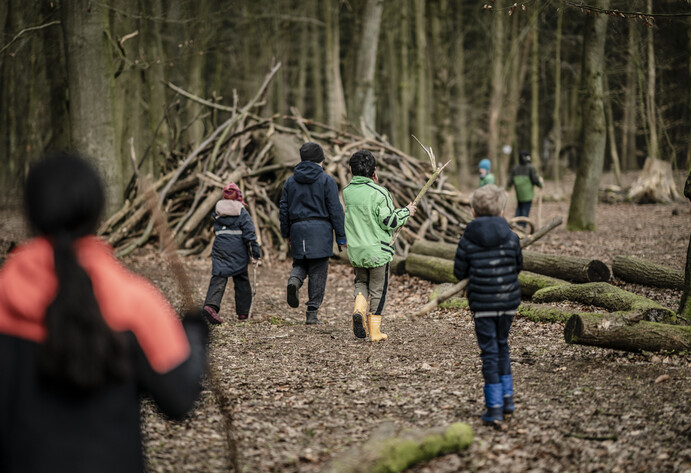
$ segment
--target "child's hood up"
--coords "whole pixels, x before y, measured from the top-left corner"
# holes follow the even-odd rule
[[[316,181],[323,172],[323,168],[318,164],[313,162],[307,161],[301,161],[295,168],[294,175],[294,179],[298,182],[302,184],[310,184]]]
[[[510,228],[507,221],[502,217],[496,216],[481,216],[473,220],[465,229],[463,236],[474,243],[478,245],[486,248],[498,246],[503,243],[512,238],[513,233]]]

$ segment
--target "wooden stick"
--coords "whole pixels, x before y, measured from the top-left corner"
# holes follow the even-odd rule
[[[412,203],[413,205],[417,205],[417,204],[431,185],[437,178],[439,175],[450,162],[449,160],[447,163],[440,167],[436,169],[432,175],[423,187],[418,193]],[[400,233],[402,227],[399,227],[395,232],[391,241],[389,245],[393,245],[395,241]]]

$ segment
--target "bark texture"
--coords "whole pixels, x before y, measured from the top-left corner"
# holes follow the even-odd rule
[[[679,319],[675,313],[654,301],[621,289],[606,283],[601,282],[597,283],[574,284],[549,287],[538,290],[533,296],[533,301],[538,303],[557,302],[566,300],[573,301],[588,305],[592,305],[604,308],[610,311],[636,311],[645,315],[646,320],[675,324],[686,322]]]
[[[609,314],[608,315],[580,313],[572,316],[566,324],[564,334],[567,343],[595,346],[636,352],[641,351],[678,351],[691,349],[691,326],[678,326],[646,321],[636,321],[637,313]]]
[[[625,281],[633,283],[651,286],[683,290],[684,284],[684,273],[680,270],[676,270],[635,257],[621,255],[617,255],[614,259],[612,267],[613,275]]]

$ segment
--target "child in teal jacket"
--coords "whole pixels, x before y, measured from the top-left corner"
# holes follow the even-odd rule
[[[345,209],[345,231],[348,244],[348,255],[355,272],[355,309],[353,315],[353,330],[356,337],[365,339],[367,335],[363,322],[367,324],[371,341],[387,340],[387,335],[380,332],[381,316],[386,300],[389,264],[393,258],[394,250],[390,244],[395,230],[405,224],[409,218],[415,214],[416,206],[412,203],[403,208],[395,208],[391,197],[387,189],[379,185],[376,170],[376,161],[372,153],[366,150],[361,150],[354,153],[348,162],[353,176],[351,182],[343,190]],[[366,310],[370,299],[370,313]]]

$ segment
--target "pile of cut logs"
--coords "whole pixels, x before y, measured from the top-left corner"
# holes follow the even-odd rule
[[[565,342],[631,351],[686,351],[691,349],[691,321],[654,301],[609,284],[610,269],[603,261],[559,255],[549,255],[523,250],[524,268],[519,277],[524,302],[518,308],[519,315],[534,321],[565,323]],[[464,296],[452,296],[454,289],[464,285],[452,275],[456,245],[440,242],[420,241],[415,242],[405,260],[398,260],[394,268],[440,284],[429,298],[433,301],[416,315],[421,316],[437,305],[433,302],[438,299],[441,307],[465,308],[468,304]],[[682,272],[629,256],[617,255],[612,266],[614,276],[624,281],[651,286],[681,289],[683,284]],[[602,308],[607,312],[580,312],[563,308],[564,300]]]

